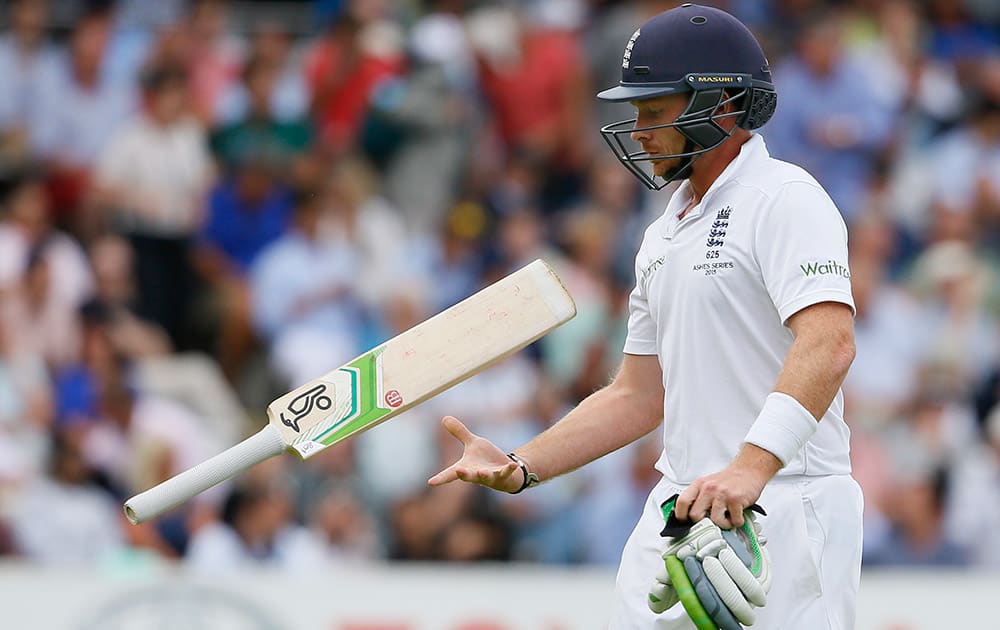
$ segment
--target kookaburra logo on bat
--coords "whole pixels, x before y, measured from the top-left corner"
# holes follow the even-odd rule
[[[319,384],[294,398],[289,404],[287,409],[280,414],[281,422],[296,432],[300,432],[299,421],[310,413],[315,407],[321,410],[331,409],[332,401],[329,396],[324,395],[326,384]],[[286,411],[294,415],[288,419],[285,414]]]

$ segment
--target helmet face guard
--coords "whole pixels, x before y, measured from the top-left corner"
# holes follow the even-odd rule
[[[754,129],[764,124],[773,112],[776,104],[776,96],[770,86],[755,87],[751,76],[732,74],[713,74],[709,76],[701,75],[688,75],[685,79],[690,96],[687,106],[673,122],[645,127],[634,127],[637,119],[633,118],[612,123],[600,128],[602,136],[620,162],[650,190],[660,190],[671,182],[688,177],[692,166],[697,157],[714,149],[730,137],[736,128]],[[631,137],[631,133],[655,130],[673,127],[687,139],[682,153],[652,156],[643,151]],[[658,182],[643,163],[680,158],[680,165],[669,172]],[[662,93],[641,97],[648,98],[682,92],[678,87],[664,85]],[[718,122],[727,118],[736,118],[736,124],[728,131]],[[736,109],[724,113],[720,111],[730,104],[734,104]]]

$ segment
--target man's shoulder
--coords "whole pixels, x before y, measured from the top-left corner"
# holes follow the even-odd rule
[[[822,193],[826,194],[819,182],[807,171],[799,165],[768,156],[766,158],[758,160],[738,176],[734,180],[745,188],[755,189],[767,197],[773,199],[789,187],[811,187]]]

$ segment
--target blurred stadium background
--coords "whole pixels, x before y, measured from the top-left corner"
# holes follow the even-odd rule
[[[619,359],[634,251],[645,226],[662,211],[670,190],[650,194],[613,160],[597,133],[600,124],[630,116],[628,108],[597,104],[593,92],[616,82],[622,47],[640,21],[673,5],[665,0],[287,0],[7,0],[0,10],[0,628],[329,628],[338,630],[603,628],[618,554],[653,482],[659,434],[514,499],[458,485],[428,492],[425,478],[456,456],[455,444],[437,428],[442,412],[452,413],[500,444],[515,447],[609,379]],[[773,155],[804,165],[829,189],[848,222],[857,317],[857,359],[845,385],[855,470],[867,497],[861,630],[1000,628],[992,606],[1000,580],[1000,282],[1000,4],[994,0],[733,0],[709,2],[746,20],[765,42],[779,89],[779,111],[762,132]],[[304,465],[289,457],[273,460],[151,525],[129,527],[120,512],[121,499],[195,463],[262,425],[265,404],[290,387],[338,365],[537,256],[554,263],[579,303],[578,318],[528,350],[439,398]]]

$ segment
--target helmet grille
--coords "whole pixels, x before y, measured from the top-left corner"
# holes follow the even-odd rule
[[[757,88],[752,90],[752,94],[751,101],[745,124],[743,126],[748,129],[756,129],[762,127],[772,116],[776,108],[777,102],[777,93],[771,90]]]

